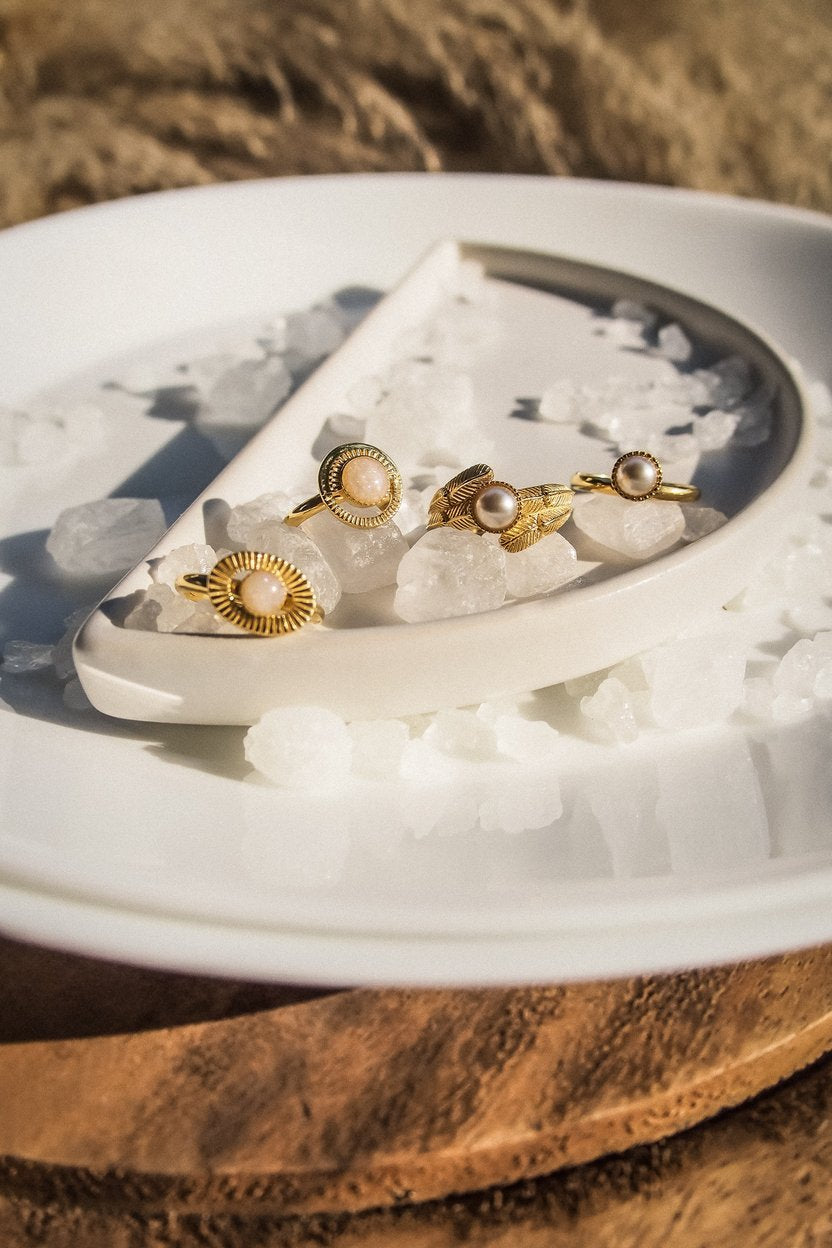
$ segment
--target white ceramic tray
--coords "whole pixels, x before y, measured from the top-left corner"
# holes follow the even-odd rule
[[[751,364],[761,385],[775,397],[774,433],[762,446],[711,453],[700,463],[705,501],[732,517],[717,533],[633,570],[602,561],[589,581],[533,602],[431,623],[405,624],[392,611],[393,587],[372,597],[370,609],[352,597],[321,626],[287,638],[207,637],[161,634],[122,627],[119,605],[150,582],[144,561],[117,585],[80,634],[74,651],[79,675],[91,701],[106,714],[131,719],[249,725],[274,705],[324,705],[351,719],[415,714],[540,688],[598,670],[675,635],[737,594],[747,583],[808,477],[808,419],[797,380],[777,348],[726,314],[668,289],[609,269],[528,251],[446,242],[432,249],[207,488],[148,555],[155,559],[186,543],[211,540],[211,514],[275,489],[314,488],[314,446],[326,418],[343,410],[350,390],[367,377],[386,374],[398,341],[431,318],[461,261],[477,261],[488,276],[501,339],[470,364],[487,453],[472,444],[471,461],[492,460],[499,477],[521,484],[568,480],[574,470],[608,471],[609,449],[576,426],[520,421],[511,417],[523,395],[537,394],[562,376],[577,381],[612,375],[642,379],[656,363],[649,356],[621,349],[594,331],[598,310],[624,298],[648,306],[665,320],[680,323],[700,351],[718,359],[737,353]],[[382,448],[398,459],[397,445],[387,440]],[[213,669],[222,679],[205,679]]]
[[[832,938],[832,799],[827,734],[805,724],[752,744],[732,730],[691,733],[664,755],[657,779],[654,736],[620,753],[578,742],[564,763],[562,819],[516,836],[463,829],[455,835],[415,837],[405,817],[436,793],[354,794],[336,803],[318,793],[292,798],[244,779],[240,728],[142,724],[74,716],[48,686],[3,680],[0,714],[0,924],[6,931],[61,946],[170,967],[322,983],[460,983],[527,982],[657,970],[772,952]],[[759,328],[815,375],[829,379],[828,326],[832,318],[832,227],[824,218],[770,206],[667,190],[543,179],[397,176],[292,180],[165,194],[65,215],[0,235],[2,400],[23,402],[39,391],[90,396],[129,356],[162,357],[176,339],[209,349],[216,325],[306,306],[344,286],[363,284],[386,290],[439,238],[451,236],[582,258],[679,288]],[[104,444],[78,462],[3,471],[0,615],[7,637],[50,637],[73,603],[43,565],[43,536],[61,508],[112,492],[197,496],[218,470],[209,450],[178,423],[143,414],[141,404],[128,416],[114,406]],[[688,794],[698,818],[698,836],[624,814],[659,782],[680,801],[693,760],[698,774],[739,776],[767,807],[768,833],[762,838],[714,784],[697,785]],[[613,829],[599,825],[586,800],[601,784],[621,786],[622,817]],[[520,799],[523,776],[489,780],[502,800]],[[464,784],[446,796],[465,807]]]

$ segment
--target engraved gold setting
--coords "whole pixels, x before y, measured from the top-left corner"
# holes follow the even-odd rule
[[[314,590],[301,571],[290,563],[270,553],[245,550],[231,553],[217,562],[208,574],[185,574],[176,580],[176,590],[193,601],[208,598],[217,614],[243,630],[264,637],[281,636],[298,630],[309,622],[319,622],[323,617]],[[240,582],[251,572],[266,572],[278,578],[287,592],[281,611],[273,614],[256,614],[245,607],[239,595]]]
[[[445,526],[479,534],[492,533],[498,534],[501,546],[509,553],[519,553],[560,528],[571,515],[573,492],[567,485],[546,484],[518,489],[506,482],[495,480],[493,469],[486,464],[476,464],[464,470],[435,492],[429,508],[428,529]],[[503,491],[505,520],[489,524],[482,507],[477,506],[487,491]],[[515,518],[511,518],[511,497],[516,500]]]
[[[396,465],[385,452],[372,445],[360,443],[348,443],[333,449],[322,461],[318,475],[319,493],[299,505],[285,517],[285,524],[297,527],[316,514],[328,509],[341,523],[363,529],[372,529],[387,523],[397,512],[401,503],[403,488],[402,477]],[[387,474],[388,494],[376,504],[368,505],[350,497],[343,483],[344,469],[349,462],[357,459],[366,459],[381,464]]]
[[[700,496],[699,488],[691,484],[664,482],[662,465],[649,451],[639,450],[623,453],[615,462],[609,475],[586,473],[577,473],[572,476],[571,483],[573,489],[608,494],[616,494],[627,501],[639,502],[655,499],[660,501],[695,502]]]

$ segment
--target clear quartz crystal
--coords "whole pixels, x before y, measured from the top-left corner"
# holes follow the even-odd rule
[[[727,519],[726,515],[719,510],[693,503],[682,505],[685,520],[685,527],[682,535],[684,541],[689,542],[696,540],[716,530],[726,523]]]
[[[316,792],[344,781],[350,772],[353,750],[353,740],[343,719],[330,710],[317,707],[286,707],[269,710],[247,732],[244,741],[245,759],[259,772],[277,786],[289,788],[307,788]]]
[[[614,496],[598,494],[588,494],[574,498],[573,521],[576,527],[597,543],[632,559],[645,560],[675,545],[681,538],[685,528],[685,517],[680,506],[672,502],[653,500],[630,501]]]
[[[556,729],[543,720],[529,720],[518,715],[509,713],[498,715],[493,725],[497,749],[499,753],[518,762],[533,764],[544,764],[552,761],[556,756],[559,746],[559,735]]]
[[[679,639],[655,648],[640,658],[648,684],[650,713],[655,723],[665,729],[693,728],[726,721],[742,705],[746,667],[746,651],[743,645],[724,632]]]
[[[496,540],[448,528],[437,528],[424,534],[400,561],[394,609],[402,619],[411,622],[423,621],[492,610],[502,605],[506,594],[506,556]]]
[[[207,574],[217,562],[216,552],[211,546],[196,543],[175,548],[151,567],[150,572],[153,581],[173,588],[178,578],[186,574]]]
[[[471,760],[482,761],[495,757],[497,751],[495,729],[470,709],[445,709],[436,712],[422,738],[426,744],[448,755]]]
[[[508,595],[515,598],[525,598],[549,593],[574,579],[579,573],[575,548],[559,533],[555,532],[541,539],[534,545],[523,551],[506,555],[506,583]]]
[[[23,640],[13,640],[6,643],[3,648],[3,659],[2,668],[5,673],[14,674],[23,674],[43,670],[51,666],[54,660],[54,646],[36,643]]]
[[[391,371],[384,394],[376,406],[367,414],[366,439],[370,444],[384,447],[401,469],[440,463],[460,467],[485,453],[484,445],[474,409],[474,392],[471,377],[455,368],[414,360],[397,364]]]
[[[581,713],[591,725],[595,734],[604,744],[626,744],[635,740],[639,733],[637,714],[638,697],[615,675],[610,675],[601,681],[593,693],[583,696],[580,703]]]
[[[390,779],[396,777],[399,773],[405,748],[410,737],[408,726],[400,719],[387,720],[354,721],[348,725],[353,745],[352,767],[355,774],[363,777],[377,779]]]
[[[672,323],[661,328],[658,332],[658,352],[669,360],[679,363],[687,362],[692,353],[692,345],[688,337],[678,324]]]
[[[342,592],[349,594],[368,592],[386,585],[395,584],[399,565],[409,546],[394,520],[372,529],[358,529],[336,522],[329,514],[322,514],[313,518],[304,526],[309,536],[316,544],[339,581]]]
[[[120,573],[137,563],[164,534],[166,523],[161,505],[157,499],[108,498],[66,509],[60,514],[47,540],[46,548],[60,569],[69,575],[79,578],[103,577]]]
[[[208,391],[205,402],[200,408],[197,418],[197,425],[254,428],[261,427],[290,392],[292,382],[290,373],[282,359],[276,356],[266,356],[259,359],[242,360],[220,374]]]

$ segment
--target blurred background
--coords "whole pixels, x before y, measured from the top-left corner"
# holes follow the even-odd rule
[[[6,225],[95,201],[165,188],[263,176],[365,170],[488,170],[623,179],[725,191],[828,210],[832,207],[832,3],[828,0],[527,0],[79,0],[0,0],[0,224]]]

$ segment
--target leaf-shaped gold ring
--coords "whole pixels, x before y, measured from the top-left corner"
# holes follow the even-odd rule
[[[462,471],[434,494],[429,509],[428,528],[447,526],[479,534],[492,533],[499,535],[499,542],[508,553],[518,553],[560,528],[570,515],[573,492],[567,485],[548,484],[518,489],[506,482],[495,480],[493,469],[486,464],[476,464]]]

